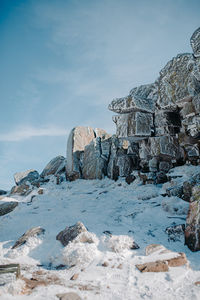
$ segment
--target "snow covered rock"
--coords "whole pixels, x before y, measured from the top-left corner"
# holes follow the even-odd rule
[[[62,156],[58,156],[54,158],[45,166],[45,167],[41,174],[40,175],[43,179],[45,176],[52,175],[56,175],[63,171],[64,171],[65,167],[65,158]]]
[[[190,40],[191,46],[193,50],[195,58],[196,57],[200,57],[200,27],[197,29],[196,29],[192,36]]]
[[[37,236],[41,234],[44,234],[45,230],[43,228],[39,227],[36,227],[32,228],[25,232],[15,243],[12,248],[13,249],[17,248],[26,243],[29,238],[32,237]]]
[[[177,197],[164,197],[166,198],[162,200],[162,206],[163,210],[173,215],[187,215],[187,214],[189,207],[189,203],[188,203]]]
[[[74,240],[79,234],[83,232],[87,232],[87,230],[85,226],[81,222],[77,222],[75,225],[68,227],[67,227],[56,236],[56,239],[60,241],[61,242],[63,246],[67,246],[69,243],[70,242]]]
[[[59,299],[60,300],[81,300],[81,299],[78,294],[77,294],[73,292],[69,292],[69,293],[58,294],[56,295]]]
[[[167,227],[165,231],[168,235],[168,240],[170,241],[174,241],[174,242],[178,241],[182,240],[181,239],[184,235],[185,228],[185,224],[178,224],[180,225],[176,225]]]
[[[13,202],[15,201],[10,202],[6,202],[0,201],[0,216],[7,214],[14,210],[16,207],[17,205],[18,207],[18,202]]]
[[[145,263],[143,264],[137,264],[136,267],[141,273],[148,272],[167,272],[169,269],[168,265],[166,261],[161,261],[157,260],[159,261]]]
[[[30,183],[38,181],[40,177],[38,172],[35,170],[31,169],[23,172],[19,172],[14,174],[14,178],[16,183],[16,185],[20,185],[25,183],[30,182]]]
[[[11,190],[10,194],[12,195],[13,194],[18,194],[22,196],[27,195],[32,191],[32,187],[29,186],[31,185],[26,184],[22,184],[18,186],[14,186]]]
[[[125,235],[110,235],[112,236],[107,236],[103,237],[103,240],[102,240],[105,246],[110,250],[117,253],[123,252],[125,250],[130,250],[139,249],[139,247],[135,241],[134,241],[132,237]]]

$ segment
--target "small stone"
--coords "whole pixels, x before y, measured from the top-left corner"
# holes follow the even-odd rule
[[[104,267],[108,267],[109,266],[108,262],[103,262],[105,263],[102,263],[103,268]]]
[[[167,262],[163,261],[158,261],[154,262],[150,262],[142,264],[137,264],[136,266],[139,271],[143,273],[146,272],[167,272],[169,269]]]
[[[159,170],[164,172],[167,173],[170,169],[170,163],[165,161],[161,161],[159,164]]]
[[[60,300],[81,300],[81,298],[77,294],[73,292],[69,292],[69,293],[58,294],[56,295],[59,299]]]
[[[74,280],[73,281],[77,279],[78,279],[79,275],[80,274],[76,273],[70,278],[70,280]]]
[[[15,186],[12,188],[10,193],[13,194],[18,194],[22,196],[27,195],[32,191],[32,189],[29,185],[25,184],[22,184],[18,186]]]
[[[13,202],[6,202],[0,203],[0,216],[7,214],[14,210],[16,207],[17,205],[18,207],[18,202],[11,201]]]
[[[44,195],[44,190],[43,189],[39,189],[38,192],[38,194],[42,195],[43,193]]]
[[[123,265],[121,264],[120,264],[116,267],[119,269],[123,269]]]
[[[125,179],[126,183],[130,185],[136,178],[135,176],[130,174],[131,175],[126,176],[126,177]]]
[[[200,281],[196,281],[194,284],[197,286],[200,286]]]
[[[56,239],[60,241],[61,242],[63,246],[67,246],[69,242],[70,242],[76,238],[80,233],[85,232],[87,231],[86,227],[80,222],[78,222],[74,225],[69,227],[67,227],[56,236]]]
[[[158,184],[162,184],[168,181],[168,178],[165,172],[161,171],[157,173],[156,176],[156,183]]]

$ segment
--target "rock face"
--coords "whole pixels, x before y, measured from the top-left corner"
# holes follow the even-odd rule
[[[28,170],[23,172],[19,172],[14,174],[14,179],[16,183],[16,185],[20,185],[25,183],[30,182],[30,183],[38,181],[40,177],[38,172],[36,170],[30,169],[32,170]]]
[[[46,165],[46,166],[40,175],[40,177],[44,178],[45,176],[52,175],[56,175],[64,171],[65,167],[65,158],[62,156],[58,156],[54,158]]]
[[[197,29],[196,29],[192,36],[190,40],[191,46],[193,50],[195,58],[196,57],[200,57],[200,27]]]
[[[5,202],[1,203],[2,201],[0,203],[0,216],[7,214],[14,210],[18,204],[18,202],[13,202],[15,201],[11,202]]]
[[[87,230],[84,225],[80,222],[78,222],[74,225],[69,227],[67,227],[56,236],[56,239],[60,241],[61,242],[63,246],[67,246],[69,242],[74,240],[77,236],[83,232],[87,232]]]

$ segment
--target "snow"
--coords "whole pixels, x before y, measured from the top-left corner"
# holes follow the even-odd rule
[[[128,186],[123,178],[115,182],[106,178],[102,180],[77,180],[73,182],[63,182],[56,186],[56,179],[52,176],[50,181],[42,186],[45,194],[39,195],[37,187],[27,196],[9,196],[9,201],[14,199],[20,203],[13,212],[0,217],[0,264],[13,263],[20,263],[22,276],[30,279],[37,270],[46,272],[46,277],[53,275],[58,277],[61,283],[53,283],[46,286],[39,286],[32,290],[30,295],[21,294],[24,284],[24,280],[12,278],[8,280],[5,275],[0,275],[0,299],[5,300],[31,299],[38,300],[45,299],[52,300],[58,299],[55,294],[70,292],[75,292],[83,299],[110,299],[114,300],[129,299],[200,299],[200,287],[193,284],[200,279],[199,252],[192,252],[184,245],[183,240],[171,241],[165,231],[166,227],[185,223],[188,203],[176,197],[164,197],[166,185],[143,185],[137,180]],[[169,272],[159,273],[140,273],[136,267],[136,264],[177,256],[177,252],[185,252],[190,266],[170,268]],[[73,225],[78,221],[82,222],[90,232],[85,234],[84,240],[79,236],[65,247],[56,239],[56,235],[67,226]],[[200,167],[190,166],[176,167],[170,174],[173,178],[174,184],[179,184],[200,171]],[[29,229],[36,226],[40,226],[46,230],[44,235],[29,238],[28,242],[17,249],[11,249],[17,239]],[[158,252],[145,256],[145,248],[150,244],[160,244],[173,252],[162,254]],[[134,241],[141,247],[136,250],[129,249]],[[79,274],[78,278],[73,281],[69,279],[75,274]]]

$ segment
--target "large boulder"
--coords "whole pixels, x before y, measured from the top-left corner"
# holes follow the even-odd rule
[[[192,36],[190,40],[191,46],[193,50],[194,56],[196,57],[200,57],[200,27],[197,29],[196,29]]]
[[[23,245],[27,242],[30,237],[38,236],[42,234],[44,234],[45,230],[39,226],[40,227],[34,227],[25,232],[15,243],[12,248],[13,249],[17,248]]]
[[[45,166],[45,167],[41,174],[40,175],[43,179],[45,176],[52,175],[56,175],[62,172],[63,170],[64,172],[65,166],[65,158],[62,156],[58,156],[54,158]]]
[[[85,148],[82,167],[82,174],[84,179],[100,179],[104,178],[105,175],[107,175],[107,166],[110,153],[111,142],[111,138],[103,140],[103,138],[99,137],[97,137],[87,146]]]
[[[17,205],[18,207],[18,202],[14,201],[8,202],[3,202],[3,204],[1,200],[0,205],[0,216],[7,214],[14,210],[16,207]]]
[[[68,227],[67,227],[59,233],[58,234],[56,237],[56,240],[59,240],[63,246],[67,246],[69,243],[70,242],[74,240],[78,235],[84,232],[87,232],[87,230],[83,223],[79,222],[78,221],[75,225]]]
[[[32,183],[36,182],[38,181],[40,177],[38,172],[36,170],[32,169],[22,172],[19,172],[14,174],[14,179],[17,186],[27,183],[27,182]]]
[[[68,138],[67,145],[67,153],[66,172],[67,176],[72,176],[70,175],[76,173],[78,177],[81,177],[81,164],[85,147],[85,146],[89,145],[91,141],[95,138],[95,134],[94,130],[90,127],[84,127],[80,126],[72,129]]]

